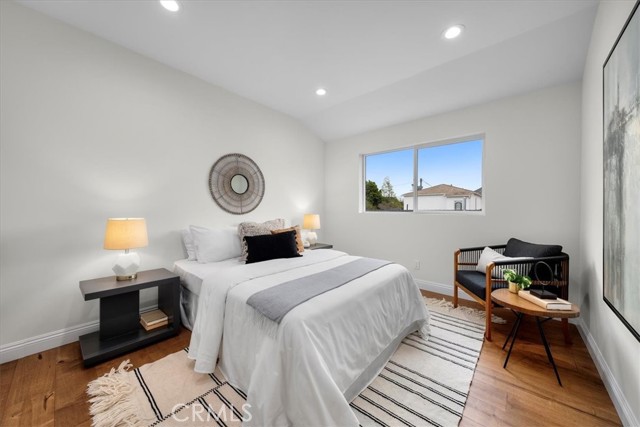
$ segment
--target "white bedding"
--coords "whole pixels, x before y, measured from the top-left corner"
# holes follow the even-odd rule
[[[189,357],[196,360],[195,371],[205,373],[212,372],[220,354],[220,368],[232,384],[246,391],[252,419],[245,421],[244,426],[357,426],[358,422],[348,404],[379,372],[405,335],[416,330],[426,336],[428,332],[428,314],[418,289],[407,270],[396,264],[388,265],[327,293],[318,296],[296,307],[287,314],[275,333],[267,333],[255,319],[260,315],[245,302],[253,293],[287,281],[329,269],[357,258],[337,250],[310,251],[300,258],[275,260],[247,265],[236,263],[205,277],[201,285],[198,312],[191,339]]]
[[[240,257],[217,262],[205,263],[200,263],[194,260],[185,259],[176,261],[173,269],[174,273],[178,274],[182,283],[180,308],[182,325],[191,330],[193,329],[197,315],[197,310],[201,286],[204,278],[234,266],[244,265]]]
[[[176,261],[174,264],[174,272],[179,275],[184,286],[191,292],[199,296],[203,280],[209,275],[218,273],[228,268],[245,264],[240,262],[240,257],[237,257],[218,262],[204,263],[200,263],[194,260],[187,260],[187,259]]]

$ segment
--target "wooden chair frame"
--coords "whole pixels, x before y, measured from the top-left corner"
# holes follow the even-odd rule
[[[485,281],[486,296],[484,300],[457,281],[457,272],[461,270],[475,270],[482,252],[486,246],[461,248],[454,251],[454,280],[453,303],[454,307],[458,307],[458,288],[462,289],[476,301],[485,307],[486,313],[486,323],[485,338],[491,342],[491,321],[494,304],[491,299],[491,292],[496,289],[509,287],[505,279],[492,277],[495,268],[510,268],[515,270],[520,274],[528,274],[537,262],[542,261],[559,266],[554,273],[555,277],[553,281],[545,284],[558,287],[560,291],[560,298],[568,299],[569,269],[569,256],[564,253],[558,256],[528,259],[524,260],[491,262],[486,266]],[[562,326],[566,343],[571,343],[567,319],[562,319]],[[506,245],[493,245],[488,247],[500,253],[504,252]],[[535,280],[533,284],[541,284]]]

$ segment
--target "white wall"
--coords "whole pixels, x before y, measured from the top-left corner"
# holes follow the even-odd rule
[[[410,268],[418,279],[443,285],[444,292],[452,292],[453,251],[459,247],[506,243],[511,236],[534,242],[562,244],[572,258],[571,271],[578,272],[579,209],[580,105],[580,83],[574,83],[539,91],[437,116],[429,117],[326,144],[325,159],[325,214],[326,234],[323,240],[351,253],[391,259]],[[485,133],[484,156],[483,213],[456,214],[358,213],[359,180],[361,172],[360,155],[429,142]],[[415,260],[420,261],[421,270],[413,270]],[[576,282],[572,281],[571,296],[575,292]]]
[[[603,301],[603,188],[602,67],[634,5],[634,1],[622,2],[605,1],[600,4],[594,27],[583,78],[581,178],[581,219],[580,224],[581,246],[581,259],[580,286],[577,301],[581,308],[581,320],[588,338],[598,347],[595,356],[605,363],[600,369],[611,395],[618,404],[618,412],[626,425],[640,425],[640,344]],[[640,310],[640,300],[635,304]]]
[[[208,226],[226,226],[248,220],[264,220],[279,216],[291,222],[300,222],[305,212],[322,212],[324,144],[293,119],[16,4],[1,1],[1,135],[1,185],[0,344],[4,346],[54,331],[65,331],[99,318],[97,301],[84,302],[77,283],[81,280],[110,275],[116,252],[101,249],[107,217],[146,217],[149,235],[149,246],[139,250],[143,269],[172,267],[173,261],[184,257],[178,231],[192,223]],[[240,152],[256,161],[266,178],[266,193],[261,205],[252,213],[240,217],[224,213],[213,201],[208,191],[208,176],[211,166],[223,153]]]

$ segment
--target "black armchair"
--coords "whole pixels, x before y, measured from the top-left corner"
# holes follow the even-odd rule
[[[521,259],[496,260],[488,263],[483,272],[477,271],[478,262],[485,246],[459,249],[454,252],[454,284],[453,303],[456,308],[458,304],[458,289],[461,289],[486,308],[486,323],[485,338],[491,342],[491,324],[492,310],[494,306],[491,300],[491,292],[496,289],[509,287],[507,283],[502,276],[502,269],[515,269],[519,274],[528,275],[534,280],[532,288],[539,288],[544,284],[546,289],[557,294],[560,298],[568,299],[569,271],[569,255],[561,251],[563,247],[554,245],[540,245],[528,243],[513,238],[505,245],[487,246],[506,257],[517,257]],[[542,261],[546,262],[551,267],[552,271],[550,278],[548,269],[538,269],[538,277],[536,277],[536,264]],[[570,342],[567,318],[562,320],[565,341]],[[519,257],[528,257],[524,259]]]

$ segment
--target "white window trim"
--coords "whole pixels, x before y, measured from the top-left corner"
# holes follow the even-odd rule
[[[383,214],[405,215],[410,214],[425,215],[469,215],[486,216],[485,160],[486,138],[486,133],[478,133],[459,137],[420,143],[419,144],[374,152],[359,154],[360,172],[359,199],[359,213],[364,214],[385,215]],[[431,148],[444,145],[448,145],[473,141],[482,139],[482,173],[481,182],[483,205],[481,211],[431,210],[393,211],[366,211],[366,157],[411,149],[413,152],[413,168],[414,172],[413,183],[413,207],[418,206],[417,185],[419,180],[418,173],[418,151],[423,148]]]

